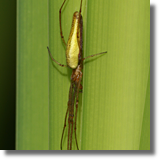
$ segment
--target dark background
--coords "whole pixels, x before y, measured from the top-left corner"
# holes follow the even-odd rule
[[[16,0],[0,0],[0,150],[14,150],[15,148],[15,118],[16,100],[15,102],[16,96]]]

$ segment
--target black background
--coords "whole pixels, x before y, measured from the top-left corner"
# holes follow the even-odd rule
[[[15,148],[15,123],[16,95],[16,0],[0,0],[0,150],[14,150]]]

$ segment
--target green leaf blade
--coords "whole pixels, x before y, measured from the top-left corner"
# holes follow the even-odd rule
[[[47,24],[47,15],[48,17],[47,6],[48,6],[47,1],[40,0],[39,2],[29,0],[25,1],[18,0],[17,3],[17,65],[17,104],[16,135],[16,150],[44,150],[48,149],[48,68],[47,45],[48,41],[47,36],[48,29]],[[40,11],[43,10],[43,12]]]
[[[79,104],[77,122],[77,133],[79,148],[83,150],[141,150],[150,148],[149,117],[149,92],[150,82],[148,81],[150,64],[150,20],[150,5],[149,0],[133,1],[124,0],[120,1],[114,0],[91,0],[93,1],[83,0],[82,12],[83,20],[83,51],[84,57],[106,51],[106,54],[89,59],[84,62],[83,75],[83,92],[79,98]],[[40,149],[59,150],[65,115],[67,106],[70,82],[71,70],[66,68],[61,67],[54,63],[47,54],[48,39],[49,41],[49,47],[52,55],[60,64],[66,64],[65,49],[60,36],[59,19],[59,10],[64,0],[37,1],[38,3],[30,1],[18,1],[18,2],[17,59],[17,149]],[[62,28],[65,41],[67,42],[71,27],[72,17],[74,12],[79,10],[80,4],[80,0],[67,0],[62,11]],[[63,149],[67,149],[67,126],[63,141]],[[73,133],[73,149],[76,149],[74,135]]]
[[[108,52],[107,55],[102,56],[94,61],[88,62],[85,66],[84,76],[83,111],[82,145],[82,149],[97,150],[135,150],[139,149],[139,145],[141,134],[141,130],[146,92],[150,63],[150,35],[149,31],[150,27],[149,16],[149,1],[126,1],[106,1],[102,6],[101,10],[106,10],[106,14],[98,14],[97,8],[99,2],[95,1],[89,2],[88,8],[92,8],[92,13],[88,12],[87,25],[87,42],[86,54],[90,53],[91,54],[97,50],[104,51],[103,47],[101,47],[103,38],[107,37],[106,45],[105,45]],[[103,28],[103,23],[107,23],[108,27],[105,31]],[[103,22],[100,20],[104,18]]]

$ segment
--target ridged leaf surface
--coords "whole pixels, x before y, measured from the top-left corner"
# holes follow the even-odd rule
[[[81,150],[137,150],[150,149],[150,79],[150,0],[120,0],[83,0],[82,10],[83,22],[83,53],[84,57],[105,51],[108,53],[106,54],[88,59],[84,62],[83,75],[83,93],[80,93],[78,114],[77,131],[78,143]],[[25,1],[19,0],[17,6],[18,14],[17,21],[17,121],[17,149],[42,149],[59,150],[65,114],[67,108],[68,96],[70,83],[71,69],[61,67],[52,61],[48,55],[46,46],[49,46],[52,55],[60,64],[66,64],[65,53],[65,47],[60,37],[59,18],[59,10],[64,0],[48,0],[43,1],[39,0],[32,1],[28,0]],[[80,0],[67,0],[62,11],[62,28],[65,41],[67,42],[71,27],[73,13],[79,10],[80,4]],[[63,141],[63,149],[67,149],[67,127],[66,129]],[[76,149],[74,135],[73,137],[73,149]]]

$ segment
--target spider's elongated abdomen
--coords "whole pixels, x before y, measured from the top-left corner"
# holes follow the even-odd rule
[[[66,58],[67,64],[70,68],[75,69],[77,67],[78,63],[78,55],[80,51],[80,48],[79,48],[77,36],[78,36],[79,28],[80,27],[79,24],[80,13],[79,12],[75,12],[73,15],[73,17],[71,29],[69,37],[67,44],[66,54]]]

